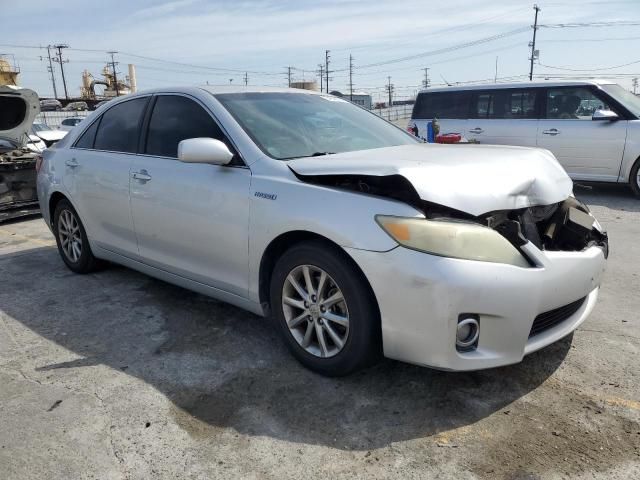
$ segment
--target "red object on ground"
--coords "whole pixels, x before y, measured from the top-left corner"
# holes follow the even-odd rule
[[[445,134],[440,134],[436,136],[436,143],[447,144],[451,144],[460,142],[462,137],[460,134],[454,133],[449,133]]]

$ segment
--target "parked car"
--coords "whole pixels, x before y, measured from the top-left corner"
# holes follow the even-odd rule
[[[64,131],[70,131],[84,119],[83,117],[70,117],[63,120],[62,121],[59,126],[58,129]]]
[[[467,138],[485,144],[535,146],[549,149],[574,180],[628,183],[636,195],[640,196],[640,99],[617,84],[601,81],[564,81],[556,82],[501,84],[432,89],[424,90],[418,94],[408,129],[418,131],[419,136],[425,137],[428,122],[437,116],[442,133],[461,133]]]
[[[58,111],[62,109],[62,105],[58,100],[54,99],[44,99],[40,100],[40,110],[44,112],[45,111]]]
[[[372,362],[381,356],[448,370],[474,370],[519,362],[525,356],[568,335],[584,321],[595,305],[607,253],[607,236],[586,206],[572,196],[572,181],[547,150],[510,147],[428,145],[353,103],[328,95],[287,89],[213,88],[208,87],[150,91],[116,99],[45,153],[38,175],[38,192],[45,221],[54,234],[62,260],[73,272],[90,273],[105,259],[272,318],[294,356],[310,369],[329,375],[344,375]]]
[[[87,103],[83,101],[78,101],[76,102],[72,102],[68,104],[64,107],[63,106],[62,111],[85,111],[89,110]]]
[[[51,129],[48,125],[39,122],[35,122],[32,126],[31,133],[41,139],[48,148],[61,139],[67,134],[67,130]]]
[[[31,215],[39,211],[36,192],[36,162],[45,146],[37,136],[29,134],[33,122],[40,110],[38,95],[32,90],[11,86],[0,86],[0,222],[24,216]]]

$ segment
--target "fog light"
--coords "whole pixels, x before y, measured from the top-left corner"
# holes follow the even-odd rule
[[[457,325],[456,340],[456,346],[459,351],[466,351],[474,349],[479,336],[479,323],[477,319],[469,316],[461,317]]]

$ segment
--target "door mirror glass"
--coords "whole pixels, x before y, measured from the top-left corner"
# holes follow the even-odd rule
[[[229,149],[222,141],[211,138],[191,138],[180,141],[178,145],[178,159],[183,162],[188,163],[203,163],[217,165],[226,165],[233,159],[233,154]]]
[[[614,112],[610,110],[597,110],[593,113],[592,120],[597,121],[602,121],[606,120],[611,121],[618,120],[619,116]]]

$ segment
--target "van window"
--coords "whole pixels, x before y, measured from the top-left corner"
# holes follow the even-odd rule
[[[536,118],[536,101],[539,90],[530,89],[522,90],[507,89],[505,90],[493,90],[477,93],[475,99],[472,112],[472,118],[481,119],[532,119]]]
[[[459,91],[453,92],[423,92],[418,95],[413,111],[412,118],[417,119],[431,119],[435,118],[444,119],[467,119],[469,112],[469,105],[471,96],[470,92]]]
[[[130,153],[136,153],[137,149],[140,122],[148,99],[147,97],[141,97],[118,104],[106,111],[102,116],[95,140],[94,148],[98,150],[103,150]]]
[[[567,88],[551,88],[547,90],[546,109],[546,119],[563,119],[586,120],[591,121],[593,113],[597,110],[611,110],[610,106],[605,102],[599,98],[587,87],[571,87]]]

